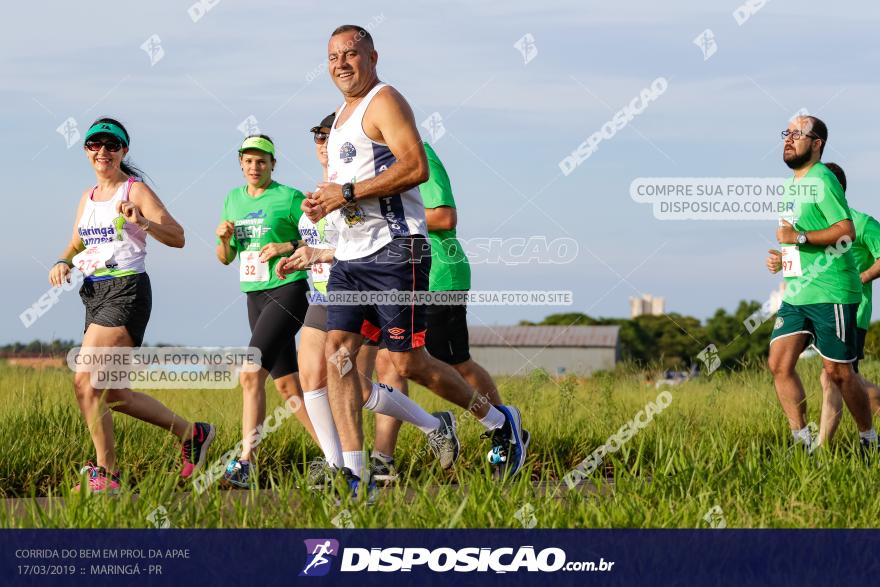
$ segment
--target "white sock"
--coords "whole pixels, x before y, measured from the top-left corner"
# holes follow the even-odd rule
[[[365,455],[364,451],[357,450],[359,451],[346,451],[342,453],[343,462],[345,467],[349,469],[355,475],[360,479],[365,479],[367,471]]]
[[[801,442],[810,449],[813,445],[813,440],[809,426],[805,426],[804,428],[799,430],[793,429],[791,430],[795,442]]]
[[[306,411],[317,436],[326,461],[331,466],[338,468],[343,466],[342,449],[330,406],[327,387],[303,393]]]
[[[877,443],[878,439],[877,433],[873,427],[865,432],[859,432],[860,438],[867,441],[872,444]]]
[[[387,464],[393,463],[393,456],[390,456],[383,453],[374,449],[371,454],[371,458],[379,459],[380,460]]]
[[[506,419],[503,413],[495,407],[490,405],[487,414],[483,418],[479,418],[479,420],[487,430],[492,430],[500,428],[506,423]]]
[[[426,434],[438,428],[441,424],[440,420],[426,411],[420,406],[400,391],[383,384],[373,383],[370,397],[363,407],[368,410],[381,414],[390,416],[402,421],[410,423],[417,427]]]

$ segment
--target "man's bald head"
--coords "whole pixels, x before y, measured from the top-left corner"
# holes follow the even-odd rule
[[[345,33],[354,32],[355,34],[353,38],[355,43],[363,44],[367,51],[371,51],[374,50],[374,43],[371,34],[364,28],[357,25],[343,25],[336,28],[331,34],[331,38],[337,35]]]

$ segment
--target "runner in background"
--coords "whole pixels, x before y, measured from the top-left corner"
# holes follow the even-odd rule
[[[856,236],[851,249],[862,284],[862,296],[857,315],[857,359],[853,363],[853,368],[866,391],[871,407],[872,414],[877,414],[880,409],[880,388],[859,373],[859,361],[864,358],[865,342],[872,315],[872,293],[873,281],[880,276],[880,223],[874,218],[850,207]],[[823,402],[819,433],[819,445],[830,443],[839,425],[843,406],[842,397],[838,388],[823,370],[821,377],[823,392]],[[827,163],[826,167],[833,172],[846,194],[847,180],[843,169],[835,163]]]
[[[278,263],[275,270],[281,279],[289,272],[309,268],[315,293],[306,315],[301,337],[299,355],[300,377],[304,390],[305,405],[325,458],[310,462],[307,482],[310,488],[321,488],[328,485],[333,476],[344,468],[340,441],[331,410],[327,387],[327,366],[324,352],[327,335],[327,309],[326,300],[327,286],[336,245],[336,226],[325,217],[313,224],[304,214],[300,219],[299,230],[304,241],[291,256]],[[459,446],[452,421],[452,412],[428,413],[405,395],[387,385],[372,383],[372,365],[364,371],[359,371],[365,376],[362,385],[364,408],[409,422],[425,433],[430,447],[444,468],[450,468],[458,456]],[[327,180],[327,150],[326,143],[335,115],[331,114],[323,119],[319,125],[312,128],[318,161],[322,165],[324,180]]]
[[[376,69],[378,58],[370,33],[361,26],[344,25],[334,30],[328,44],[328,68],[330,76],[344,98],[328,139],[328,182],[321,184],[303,203],[303,210],[314,223],[331,213],[338,229],[338,243],[327,291],[332,296],[355,292],[377,296],[396,291],[427,292],[431,258],[423,205],[417,186],[428,179],[428,166],[411,108],[398,90],[379,81]],[[328,308],[328,340],[326,350],[329,394],[353,493],[370,472],[364,453],[361,407],[361,375],[339,367],[355,361],[364,337],[384,339],[399,375],[410,378],[465,409],[471,409],[488,432],[499,429],[492,437],[505,461],[507,475],[515,475],[523,466],[527,450],[522,441],[521,416],[516,407],[486,405],[454,369],[431,357],[423,348],[426,326],[424,306],[412,303],[390,304],[375,301],[359,306],[333,302]]]
[[[251,488],[254,452],[261,439],[257,428],[265,419],[265,381],[270,374],[279,393],[311,436],[318,442],[306,411],[302,409],[302,392],[299,381],[295,337],[302,325],[308,306],[308,274],[304,271],[296,271],[280,279],[274,270],[279,258],[294,252],[300,239],[298,224],[302,213],[300,206],[304,198],[302,192],[272,180],[272,173],[276,164],[274,144],[266,134],[246,137],[239,150],[239,160],[246,184],[231,190],[225,198],[222,219],[216,231],[218,242],[216,253],[218,260],[226,266],[238,257],[240,289],[246,294],[251,337],[249,345],[261,351],[261,370],[241,372],[240,381],[243,393],[242,433],[243,443],[240,457],[229,462],[224,477],[225,483],[240,488]]]
[[[75,266],[86,275],[79,294],[86,308],[85,326],[81,353],[88,353],[91,347],[112,347],[122,349],[141,346],[152,309],[151,287],[145,264],[147,234],[166,246],[182,248],[185,242],[184,231],[157,196],[141,179],[144,174],[125,159],[131,142],[128,131],[114,118],[102,118],[95,121],[85,134],[84,151],[95,172],[97,184],[83,192],[78,207],[71,240],[49,272],[49,283],[57,287],[71,280],[70,270]],[[96,389],[91,383],[89,372],[77,372],[74,377],[74,389],[79,406],[88,426],[96,452],[96,464],[89,463],[81,469],[86,489],[95,492],[117,492],[120,487],[111,410],[128,415],[171,432],[180,439],[183,465],[181,476],[187,478],[204,463],[207,451],[215,436],[215,427],[206,423],[191,423],[173,412],[151,396],[128,389]],[[81,483],[73,489],[80,491]]]
[[[426,348],[432,356],[454,367],[485,401],[496,407],[502,406],[501,397],[492,378],[486,370],[473,360],[469,352],[469,335],[467,321],[466,293],[471,288],[471,273],[469,263],[456,234],[457,210],[448,174],[443,164],[429,143],[423,142],[430,173],[428,181],[418,186],[425,207],[428,232],[432,250],[429,289],[433,292],[454,292],[460,294],[460,303],[451,305],[428,305],[426,309],[427,321]],[[371,470],[377,479],[396,479],[393,455],[401,422],[392,418],[377,415],[375,447],[371,455]],[[380,350],[376,362],[379,381],[393,385],[408,394],[407,381],[397,375],[387,350]],[[530,441],[528,430],[523,430],[523,444],[527,447]],[[491,462],[497,465],[496,456],[493,451],[489,456]],[[500,450],[501,443],[495,443],[494,451]]]

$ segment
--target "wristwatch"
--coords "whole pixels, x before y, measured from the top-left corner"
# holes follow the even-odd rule
[[[350,182],[343,184],[342,189],[342,193],[345,200],[347,204],[351,204],[355,201],[354,188],[354,184]]]
[[[807,237],[806,232],[799,232],[797,236],[797,237],[796,241],[798,245],[802,245],[807,244]]]

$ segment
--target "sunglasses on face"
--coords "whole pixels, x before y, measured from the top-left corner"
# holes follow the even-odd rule
[[[317,131],[313,133],[314,135],[314,142],[317,144],[322,144],[326,141],[329,136],[329,133],[321,132],[322,131]]]
[[[103,146],[109,152],[118,152],[123,146],[120,141],[110,140],[105,141],[95,140],[90,140],[85,143],[85,148],[92,152],[99,152]]]
[[[794,140],[799,140],[805,137],[822,140],[818,136],[810,132],[806,132],[799,130],[795,130],[791,131],[785,130],[781,132],[781,136],[783,140],[787,139],[790,136]]]

